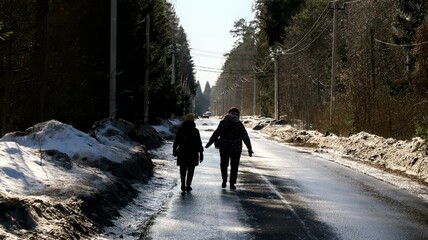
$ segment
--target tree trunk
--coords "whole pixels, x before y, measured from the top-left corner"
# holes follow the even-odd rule
[[[375,102],[376,82],[376,74],[375,70],[376,62],[375,56],[374,41],[374,29],[371,29],[370,32],[370,70],[371,74],[370,75],[371,81],[371,85],[370,106],[370,114],[369,123],[370,131],[373,132],[374,130],[374,118],[373,113]]]
[[[36,10],[36,30],[35,34],[34,55],[34,68],[33,70],[35,82],[40,86],[39,111],[39,121],[45,121],[46,101],[47,86],[48,84],[47,79],[48,39],[48,23],[49,1],[45,0],[37,0],[35,4]]]

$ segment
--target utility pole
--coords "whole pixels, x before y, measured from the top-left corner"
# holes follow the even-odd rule
[[[172,64],[171,81],[171,85],[174,85],[175,83],[175,55],[179,50],[178,45],[174,43],[169,46],[169,50],[172,55]]]
[[[256,86],[256,80],[257,80],[255,75],[254,74],[253,89],[253,116],[257,115],[256,114],[256,95],[257,93],[256,88],[257,84]]]
[[[279,120],[279,80],[279,71],[278,62],[279,58],[280,50],[276,49],[274,53],[274,86],[275,90],[274,99],[274,116],[275,114],[274,118],[277,120]]]
[[[222,116],[225,112],[225,95],[223,91],[222,96]],[[225,81],[221,81],[221,88],[219,89],[224,89],[224,84],[223,82]]]
[[[257,111],[257,105],[256,107],[257,101],[257,74],[264,72],[261,69],[256,66],[253,69],[254,73],[253,90],[253,116],[255,116]]]
[[[337,47],[337,16],[338,10],[342,10],[345,8],[343,7],[339,7],[339,1],[337,0],[332,1],[334,2],[330,2],[330,8],[333,9],[333,21],[332,52],[332,58],[331,79],[331,89],[330,110],[330,129],[332,129],[333,119],[334,106],[335,96],[336,74],[336,69]]]
[[[110,95],[109,114],[110,118],[115,118],[116,116],[116,77],[117,71],[116,62],[117,30],[117,0],[111,0],[111,14],[110,37]]]
[[[144,112],[143,121],[144,123],[148,123],[148,118],[149,92],[149,86],[150,56],[150,14],[147,14],[145,19],[146,23],[146,51],[145,66],[145,70],[144,91]]]
[[[240,76],[241,88],[240,105],[241,115],[243,114],[243,110],[244,94],[244,83],[243,78],[244,77]]]

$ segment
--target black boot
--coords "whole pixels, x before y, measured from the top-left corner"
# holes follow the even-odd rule
[[[221,186],[223,187],[221,188],[226,188],[227,179],[226,182],[224,179]]]

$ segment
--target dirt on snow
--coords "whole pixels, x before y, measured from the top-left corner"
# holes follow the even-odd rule
[[[271,119],[255,119],[249,118],[244,121],[246,127],[256,129],[265,136],[276,141],[292,144],[296,146],[309,147],[315,152],[334,152],[342,157],[347,158],[369,164],[375,167],[394,172],[417,180],[428,186],[428,149],[427,140],[422,138],[416,137],[409,141],[390,138],[385,138],[364,132],[346,137],[342,137],[329,133],[324,134],[314,130],[300,130],[287,125],[279,124]]]
[[[109,159],[89,152],[81,153],[67,154],[56,149],[36,149],[30,146],[28,151],[15,160],[17,166],[6,166],[0,165],[1,181],[11,180],[24,181],[28,187],[19,193],[13,193],[13,187],[0,190],[0,239],[88,239],[96,236],[103,232],[104,227],[112,224],[112,220],[119,216],[119,210],[128,204],[137,196],[138,191],[131,185],[136,182],[144,182],[147,178],[151,177],[153,166],[151,159],[143,142],[151,142],[150,146],[154,147],[162,145],[162,140],[150,126],[142,126],[137,129],[132,124],[122,120],[106,119],[95,124],[93,129],[87,134],[77,131],[70,126],[56,121],[42,123],[28,129],[24,132],[16,132],[5,135],[0,142],[12,146],[11,141],[16,141],[17,148],[8,147],[3,152],[16,153],[24,149],[32,139],[37,139],[40,145],[49,145],[50,140],[58,142],[55,136],[58,134],[70,139],[69,146],[65,149],[72,149],[74,145],[79,145],[72,140],[77,139],[91,147],[110,145],[109,141],[115,142],[111,147],[115,152],[124,154],[123,160]],[[41,179],[48,178],[49,181],[39,180],[35,174],[30,178],[29,174],[17,172],[31,163],[24,162],[32,150],[40,154],[40,162],[36,162],[46,171]],[[74,174],[75,178],[69,177],[50,175],[53,168],[53,173],[65,171]],[[0,161],[5,162],[9,157],[4,158],[0,153]],[[139,134],[149,132],[150,134]],[[128,152],[128,148],[133,150]]]
[[[16,194],[0,191],[0,239],[87,239],[102,233],[104,227],[112,224],[112,220],[120,215],[118,210],[128,204],[137,196],[138,192],[132,187],[132,183],[144,181],[151,176],[153,165],[146,147],[157,148],[162,144],[162,138],[149,126],[136,128],[126,121],[106,119],[95,124],[93,129],[87,134],[79,132],[79,138],[84,137],[89,145],[94,145],[93,139],[100,144],[109,145],[114,144],[117,152],[125,151],[130,145],[135,149],[123,162],[104,158],[92,159],[84,154],[66,154],[62,151],[57,149],[38,150],[43,159],[59,169],[69,169],[82,168],[86,169],[76,182],[71,186],[47,184],[41,189],[24,194]],[[259,133],[264,135],[276,141],[292,144],[296,146],[309,147],[315,152],[326,152],[333,151],[343,156],[381,168],[398,172],[417,179],[428,184],[428,170],[427,141],[420,138],[415,138],[410,141],[387,139],[363,132],[347,137],[341,137],[331,134],[323,134],[317,131],[299,130],[286,125],[277,124],[270,119],[249,118],[244,120],[246,127],[257,129]],[[43,123],[24,132],[16,132],[0,140],[9,141],[20,137],[35,138],[48,123]],[[118,143],[126,143],[121,149]],[[59,126],[64,127],[61,123],[54,123]],[[44,139],[52,137],[45,134]]]

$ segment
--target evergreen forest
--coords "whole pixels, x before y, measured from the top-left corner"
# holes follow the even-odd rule
[[[84,131],[89,130],[94,122],[107,117],[115,117],[141,124],[145,119],[144,112],[148,110],[147,122],[155,122],[159,119],[182,115],[190,110],[190,104],[196,92],[196,84],[187,38],[171,5],[165,0],[121,0],[117,1],[116,98],[116,110],[114,116],[109,113],[110,87],[110,41],[111,7],[110,1],[100,0],[48,0],[20,1],[0,0],[0,95],[2,102],[0,110],[2,134],[12,131],[21,130],[43,121],[54,119],[70,124]],[[145,81],[147,72],[149,78],[147,91],[148,106],[145,106]],[[172,82],[172,58],[175,53],[175,83]],[[172,46],[179,46],[179,51],[173,52]]]
[[[217,115],[223,115],[231,105],[240,108],[242,115],[278,116],[296,127],[312,129],[344,135],[365,131],[385,137],[405,139],[417,136],[428,137],[428,6],[428,0],[378,0],[374,1],[356,0],[254,0],[253,9],[256,18],[249,20],[237,18],[230,33],[236,40],[224,63],[221,74],[214,85],[200,86],[191,54],[191,45],[172,4],[165,0],[117,0],[117,12],[116,111],[114,116],[139,124],[147,121],[154,125],[160,120],[193,112],[201,114],[208,110]],[[108,0],[18,0],[0,0],[0,125],[2,133],[24,129],[39,122],[54,119],[70,124],[87,132],[95,121],[112,116],[109,112],[111,70],[110,65],[110,42],[111,6]]]
[[[352,0],[329,1],[325,0],[256,0],[254,6],[255,17],[254,21],[237,20],[231,32],[237,39],[236,45],[231,51],[225,63],[221,74],[211,93],[211,107],[215,113],[223,113],[231,105],[241,107],[243,115],[258,115],[275,116],[275,100],[277,99],[278,117],[297,127],[335,133],[344,136],[363,131],[389,138],[407,139],[417,136],[426,138],[428,134],[428,17],[428,0],[378,0],[374,1]],[[337,38],[333,46],[333,35]]]

